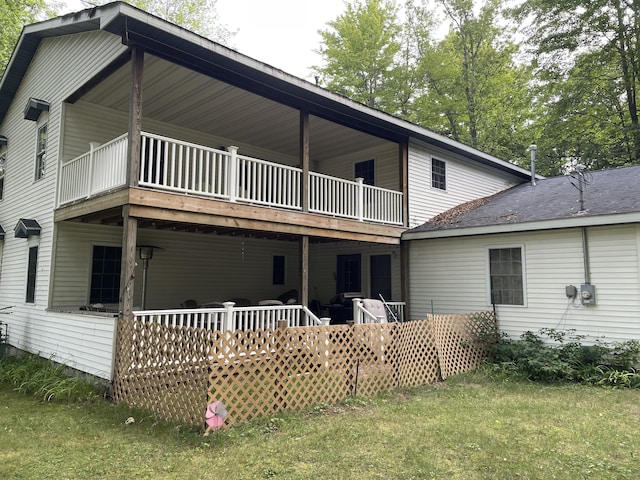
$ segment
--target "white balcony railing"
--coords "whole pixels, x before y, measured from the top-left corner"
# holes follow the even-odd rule
[[[287,327],[295,327],[317,325],[321,325],[322,321],[306,307],[299,305],[267,306],[235,307],[233,302],[226,302],[223,307],[216,308],[134,311],[133,315],[136,320],[145,323],[153,323],[170,327],[184,327],[223,331],[244,330],[272,329],[279,328],[279,321],[285,321]]]
[[[181,141],[149,133],[142,133],[139,186],[170,191],[178,193],[209,197],[235,202],[249,203],[295,210],[302,210],[302,169],[237,154],[237,147],[229,147],[228,151]],[[309,212],[360,220],[397,225],[402,225],[402,193],[390,190],[363,184],[362,179],[352,181],[312,172],[309,176]],[[123,186],[126,180],[127,135],[125,134],[107,143],[96,147],[61,166],[58,206],[87,198],[102,192]]]

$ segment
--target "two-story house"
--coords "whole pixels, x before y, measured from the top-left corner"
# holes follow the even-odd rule
[[[284,298],[319,316],[335,294],[351,291],[406,304],[403,316],[410,319],[413,311],[408,297],[409,257],[400,241],[403,232],[454,206],[529,180],[530,172],[415,125],[357,103],[234,51],[123,3],[114,3],[25,26],[0,85],[0,224],[5,231],[0,246],[0,307],[12,307],[6,317],[10,344],[107,379],[111,374],[117,317],[112,314],[202,306],[217,308],[226,301],[250,306],[270,304],[285,292],[296,291]]]

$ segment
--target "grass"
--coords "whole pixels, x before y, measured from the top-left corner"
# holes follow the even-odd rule
[[[191,428],[162,422],[148,414],[98,400],[81,403],[44,402],[36,397],[27,397],[6,383],[0,385],[0,469],[3,479],[175,479],[434,479],[630,479],[638,477],[640,437],[637,427],[640,417],[640,391],[570,385],[549,386],[520,382],[495,382],[478,373],[454,378],[442,384],[388,394],[371,399],[353,398],[340,406],[320,406],[298,415],[289,414],[220,431],[207,437]],[[123,423],[130,415],[136,420],[132,425]]]

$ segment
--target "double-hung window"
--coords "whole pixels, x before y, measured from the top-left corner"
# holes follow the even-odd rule
[[[0,199],[1,201],[4,197],[4,187],[5,173],[6,157],[6,153],[2,152],[0,152]]]
[[[35,297],[36,277],[37,269],[38,247],[34,246],[29,248],[28,255],[27,281],[26,294],[25,299],[26,303],[35,303]]]
[[[517,247],[499,248],[489,248],[489,267],[490,295],[492,304],[507,305],[524,305],[525,278],[523,264],[523,248],[520,246]]]
[[[433,158],[432,161],[432,168],[431,172],[432,180],[432,187],[444,190],[446,190],[446,164],[444,161]]]
[[[46,159],[47,137],[47,122],[38,127],[37,134],[36,159],[35,180],[38,180],[44,177],[45,173]]]

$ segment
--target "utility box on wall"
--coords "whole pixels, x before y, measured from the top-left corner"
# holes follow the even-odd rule
[[[582,284],[580,288],[580,298],[583,305],[593,305],[596,303],[595,298],[595,286],[590,284]]]

